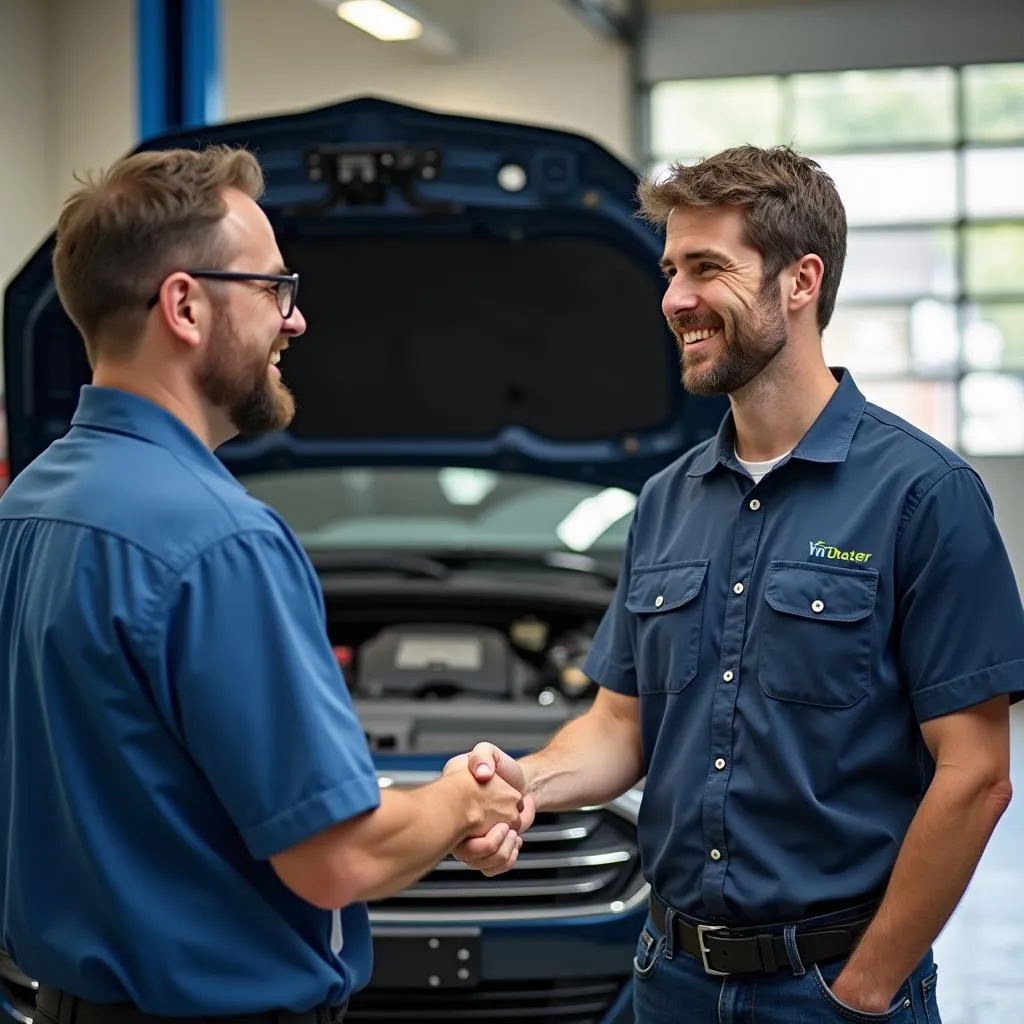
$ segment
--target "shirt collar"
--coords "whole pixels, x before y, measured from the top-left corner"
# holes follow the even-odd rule
[[[838,387],[821,413],[793,450],[790,457],[818,463],[837,463],[845,461],[855,432],[866,405],[866,400],[845,368],[830,368],[838,383]],[[731,409],[723,419],[716,436],[696,460],[688,472],[688,476],[705,476],[721,465],[736,468],[735,451],[735,430]]]
[[[198,464],[237,483],[234,477],[218,458],[206,447],[197,435],[172,413],[150,400],[130,392],[114,388],[86,385],[81,388],[78,406],[72,420],[72,427],[95,429],[135,437],[166,449],[174,455]]]

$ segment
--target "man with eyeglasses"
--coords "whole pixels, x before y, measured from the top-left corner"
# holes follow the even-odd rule
[[[257,203],[263,184],[260,166],[244,149],[137,153],[77,190],[61,210],[53,261],[60,299],[84,339],[94,379],[83,389],[71,429],[16,478],[0,502],[0,754],[0,820],[9,839],[0,849],[0,944],[24,972],[40,982],[37,1019],[62,1024],[134,1024],[195,1017],[239,1024],[319,1024],[341,1020],[349,996],[369,981],[372,948],[365,900],[385,898],[426,874],[457,844],[496,825],[521,828],[521,793],[502,779],[481,785],[464,769],[414,791],[382,790],[327,636],[320,584],[296,538],[272,510],[251,498],[212,453],[229,438],[285,428],[295,409],[277,366],[281,352],[306,329],[297,300],[298,276],[286,269],[269,222]]]

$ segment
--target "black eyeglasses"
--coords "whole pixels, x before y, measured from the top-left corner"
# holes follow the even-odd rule
[[[283,319],[287,320],[293,315],[296,305],[299,282],[299,273],[281,274],[262,274],[210,269],[184,270],[184,272],[195,278],[204,278],[228,281],[259,281],[274,282],[278,309]],[[159,300],[159,290],[147,301],[147,308],[152,309]]]

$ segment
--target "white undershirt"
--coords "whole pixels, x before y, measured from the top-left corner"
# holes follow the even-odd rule
[[[782,460],[790,454],[788,451],[773,459],[766,461],[755,462],[742,459],[736,454],[737,460],[750,475],[756,484]]]

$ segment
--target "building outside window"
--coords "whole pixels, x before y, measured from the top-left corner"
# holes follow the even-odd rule
[[[731,145],[791,143],[830,172],[846,205],[850,231],[848,255],[835,315],[823,339],[828,362],[849,367],[869,399],[896,412],[948,445],[971,455],[1024,454],[1024,64],[981,65],[835,72],[659,82],[650,89],[650,162],[656,171],[677,160],[689,163]]]

